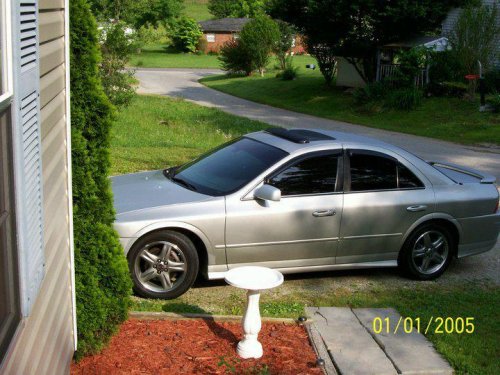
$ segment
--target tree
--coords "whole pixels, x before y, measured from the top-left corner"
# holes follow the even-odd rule
[[[284,70],[286,67],[286,59],[292,47],[294,39],[296,32],[292,26],[286,22],[279,20],[276,21],[280,32],[280,36],[277,42],[274,47],[273,51],[279,63],[281,70]]]
[[[211,14],[218,18],[234,17],[239,18],[247,17],[248,18],[253,18],[264,13],[264,0],[238,0],[240,1],[232,0],[209,0],[208,7]]]
[[[119,324],[127,318],[131,283],[126,260],[116,233],[112,227],[114,216],[112,195],[108,176],[109,166],[110,128],[112,124],[113,108],[103,90],[98,70],[99,54],[97,26],[86,0],[71,0],[70,5],[70,63],[72,161],[75,256],[75,277],[79,347],[77,357],[97,351],[105,344],[116,330]]]
[[[173,31],[171,35],[172,41],[174,46],[178,51],[187,52],[195,52],[199,41],[203,34],[199,25],[197,21],[192,18],[186,17],[182,17],[173,23]]]
[[[367,82],[373,81],[375,77],[376,57],[377,48],[381,45],[406,39],[437,30],[450,8],[461,5],[468,0],[443,0],[438,2],[433,0],[400,0],[396,1],[386,0],[271,0],[269,7],[269,12],[273,17],[282,19],[293,24],[304,34],[306,43],[310,51],[314,54],[315,47],[320,46],[319,50],[323,52],[328,49],[330,55],[345,57],[355,68],[363,79]]]
[[[183,0],[89,0],[93,13],[99,21],[119,20],[133,26],[137,29],[148,23],[156,26],[161,22],[169,20],[179,16],[183,8]]]
[[[452,49],[452,53],[457,60],[463,66],[464,74],[471,74],[478,71],[478,60],[482,63],[485,70],[489,69],[499,57],[494,55],[495,48],[500,34],[499,10],[498,5],[488,6],[483,4],[477,7],[469,6],[462,10],[451,32],[448,36]]]
[[[242,47],[246,49],[254,65],[259,71],[262,77],[265,69],[269,62],[270,55],[278,41],[280,37],[280,33],[277,23],[267,16],[259,16],[245,24],[240,34],[240,42],[242,43]]]
[[[104,90],[113,105],[118,106],[124,106],[130,103],[136,93],[131,84],[134,72],[126,69],[126,65],[130,56],[137,47],[136,36],[122,21],[116,23],[105,23],[100,32],[100,40],[102,59],[99,65],[99,71]]]

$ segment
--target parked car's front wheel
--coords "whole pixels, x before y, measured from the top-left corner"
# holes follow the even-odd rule
[[[185,293],[193,284],[198,274],[199,262],[197,251],[191,240],[186,236],[175,231],[164,230],[147,235],[140,239],[131,249],[128,256],[129,267],[134,285],[134,292],[143,297],[150,298],[173,299]]]
[[[429,224],[416,229],[407,239],[401,251],[398,261],[400,267],[407,276],[422,280],[431,280],[440,276],[447,268],[452,258],[454,246],[454,240],[447,228],[438,224]]]

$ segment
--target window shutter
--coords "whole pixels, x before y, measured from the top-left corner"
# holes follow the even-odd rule
[[[44,275],[45,262],[43,240],[42,181],[39,82],[38,21],[38,6],[37,1],[30,0],[26,1],[14,1],[13,11],[14,97],[14,144],[16,196],[21,294],[23,316],[29,315],[33,304],[39,291]]]

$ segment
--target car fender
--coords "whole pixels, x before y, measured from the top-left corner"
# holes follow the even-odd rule
[[[450,214],[443,213],[437,212],[439,213],[430,213],[426,215],[421,217],[411,225],[407,231],[404,234],[402,238],[401,245],[402,246],[410,235],[416,228],[424,223],[432,220],[441,219],[446,220],[452,223],[456,228],[459,234],[459,238],[463,237],[462,236],[462,229],[460,223],[454,218]]]
[[[154,231],[164,229],[175,228],[179,228],[187,230],[195,234],[200,238],[207,250],[209,263],[210,264],[211,257],[214,257],[213,251],[214,247],[207,237],[203,231],[196,227],[190,224],[184,222],[172,221],[160,221],[148,225],[144,227],[137,232],[134,237],[134,241],[129,242],[127,251],[131,248],[138,239],[147,234]]]

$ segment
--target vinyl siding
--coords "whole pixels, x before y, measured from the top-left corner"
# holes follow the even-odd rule
[[[26,318],[7,360],[6,374],[61,374],[68,373],[73,350],[72,297],[71,288],[70,250],[68,192],[67,188],[68,178],[68,169],[66,136],[67,126],[65,109],[66,99],[65,77],[64,14],[64,0],[39,0],[40,64],[40,88],[43,188],[44,226],[44,247],[46,263],[46,275],[30,316]]]

